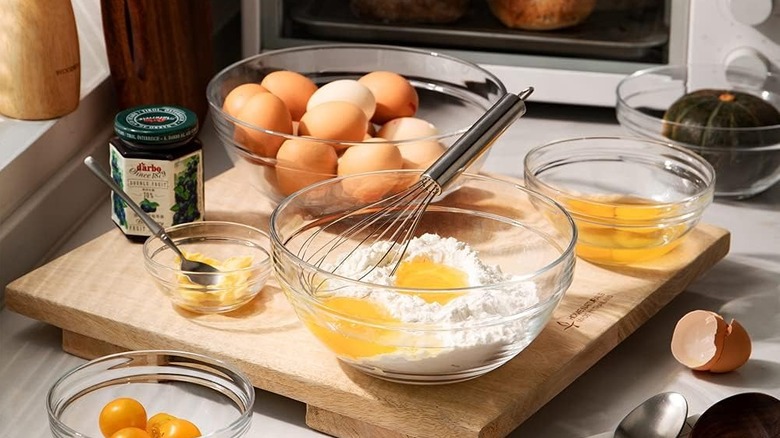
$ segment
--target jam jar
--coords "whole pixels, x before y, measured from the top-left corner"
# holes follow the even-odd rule
[[[129,108],[116,114],[114,123],[115,135],[109,142],[111,177],[146,212],[163,227],[204,219],[203,161],[202,145],[197,136],[199,126],[196,114],[189,109],[173,106],[154,105]],[[141,220],[118,195],[112,193],[112,219],[128,238],[135,241],[142,241],[152,234]]]

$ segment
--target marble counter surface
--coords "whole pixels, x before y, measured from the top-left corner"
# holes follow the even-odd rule
[[[608,355],[512,433],[510,437],[554,437],[559,438],[610,437],[620,419],[643,400],[659,392],[678,391],[689,400],[689,415],[694,417],[719,400],[740,392],[757,391],[780,397],[780,184],[763,194],[745,201],[717,200],[705,213],[703,221],[731,230],[732,249],[726,257]],[[46,391],[61,374],[84,361],[61,351],[59,329],[2,309],[0,313],[0,437],[49,437],[45,402]],[[524,152],[536,145],[560,138],[625,134],[616,123],[613,110],[582,107],[563,107],[530,103],[528,114],[519,120],[495,143],[485,166],[486,171],[521,177]],[[739,320],[753,337],[754,349],[750,362],[735,372],[721,375],[694,373],[678,364],[668,350],[674,324],[681,316],[693,309],[708,309]],[[307,428],[304,422],[305,405],[258,389],[251,436],[288,437],[324,436]],[[98,206],[58,251],[62,254],[112,228],[107,195],[105,205]],[[231,165],[225,154],[208,122],[202,132],[207,177],[216,175]]]

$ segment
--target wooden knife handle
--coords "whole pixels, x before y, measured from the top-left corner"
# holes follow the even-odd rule
[[[44,2],[24,0],[2,0],[0,4],[0,16],[2,20],[0,35],[0,114],[19,119],[32,120],[50,119],[68,114],[78,107],[80,95],[81,66],[77,28],[70,0],[48,0]]]
[[[205,0],[101,0],[101,8],[108,59],[120,109],[140,105],[163,104],[183,106],[195,111],[202,123],[207,111],[206,87],[214,72],[212,53],[212,30],[210,2]]]

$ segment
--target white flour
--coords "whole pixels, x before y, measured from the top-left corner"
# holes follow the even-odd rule
[[[532,341],[520,318],[505,319],[538,302],[535,285],[531,281],[511,283],[494,288],[487,288],[459,296],[443,304],[427,301],[413,294],[367,288],[351,285],[337,289],[333,292],[340,296],[359,297],[379,304],[399,321],[417,324],[432,324],[436,329],[420,332],[398,331],[398,337],[392,343],[403,346],[395,352],[356,359],[359,364],[387,372],[407,374],[452,374],[483,366],[506,354],[512,354]],[[496,284],[512,280],[512,276],[502,272],[498,266],[487,265],[478,258],[478,254],[466,244],[453,238],[443,238],[434,234],[426,234],[410,241],[405,260],[423,256],[433,261],[465,272],[468,276],[468,287]],[[388,248],[389,242],[380,242],[369,247],[359,249],[339,269],[339,273],[361,273],[380,261]],[[395,279],[390,276],[392,266],[380,265],[362,280],[374,284],[393,285]],[[500,323],[488,325],[493,319]]]

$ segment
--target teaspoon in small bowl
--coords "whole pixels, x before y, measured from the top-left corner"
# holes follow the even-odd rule
[[[686,399],[681,394],[674,392],[665,392],[651,397],[631,411],[620,423],[615,431],[614,438],[677,438],[684,426],[687,418],[688,408]]]
[[[105,170],[103,170],[91,156],[87,156],[84,160],[85,165],[127,203],[130,208],[138,215],[153,234],[178,255],[181,261],[181,270],[186,272],[207,273],[216,273],[220,272],[217,268],[205,263],[187,259],[169,236],[165,233],[164,228],[153,219],[127,194],[113,180]],[[219,282],[219,274],[207,275],[187,276],[195,283],[205,286],[213,285]]]

